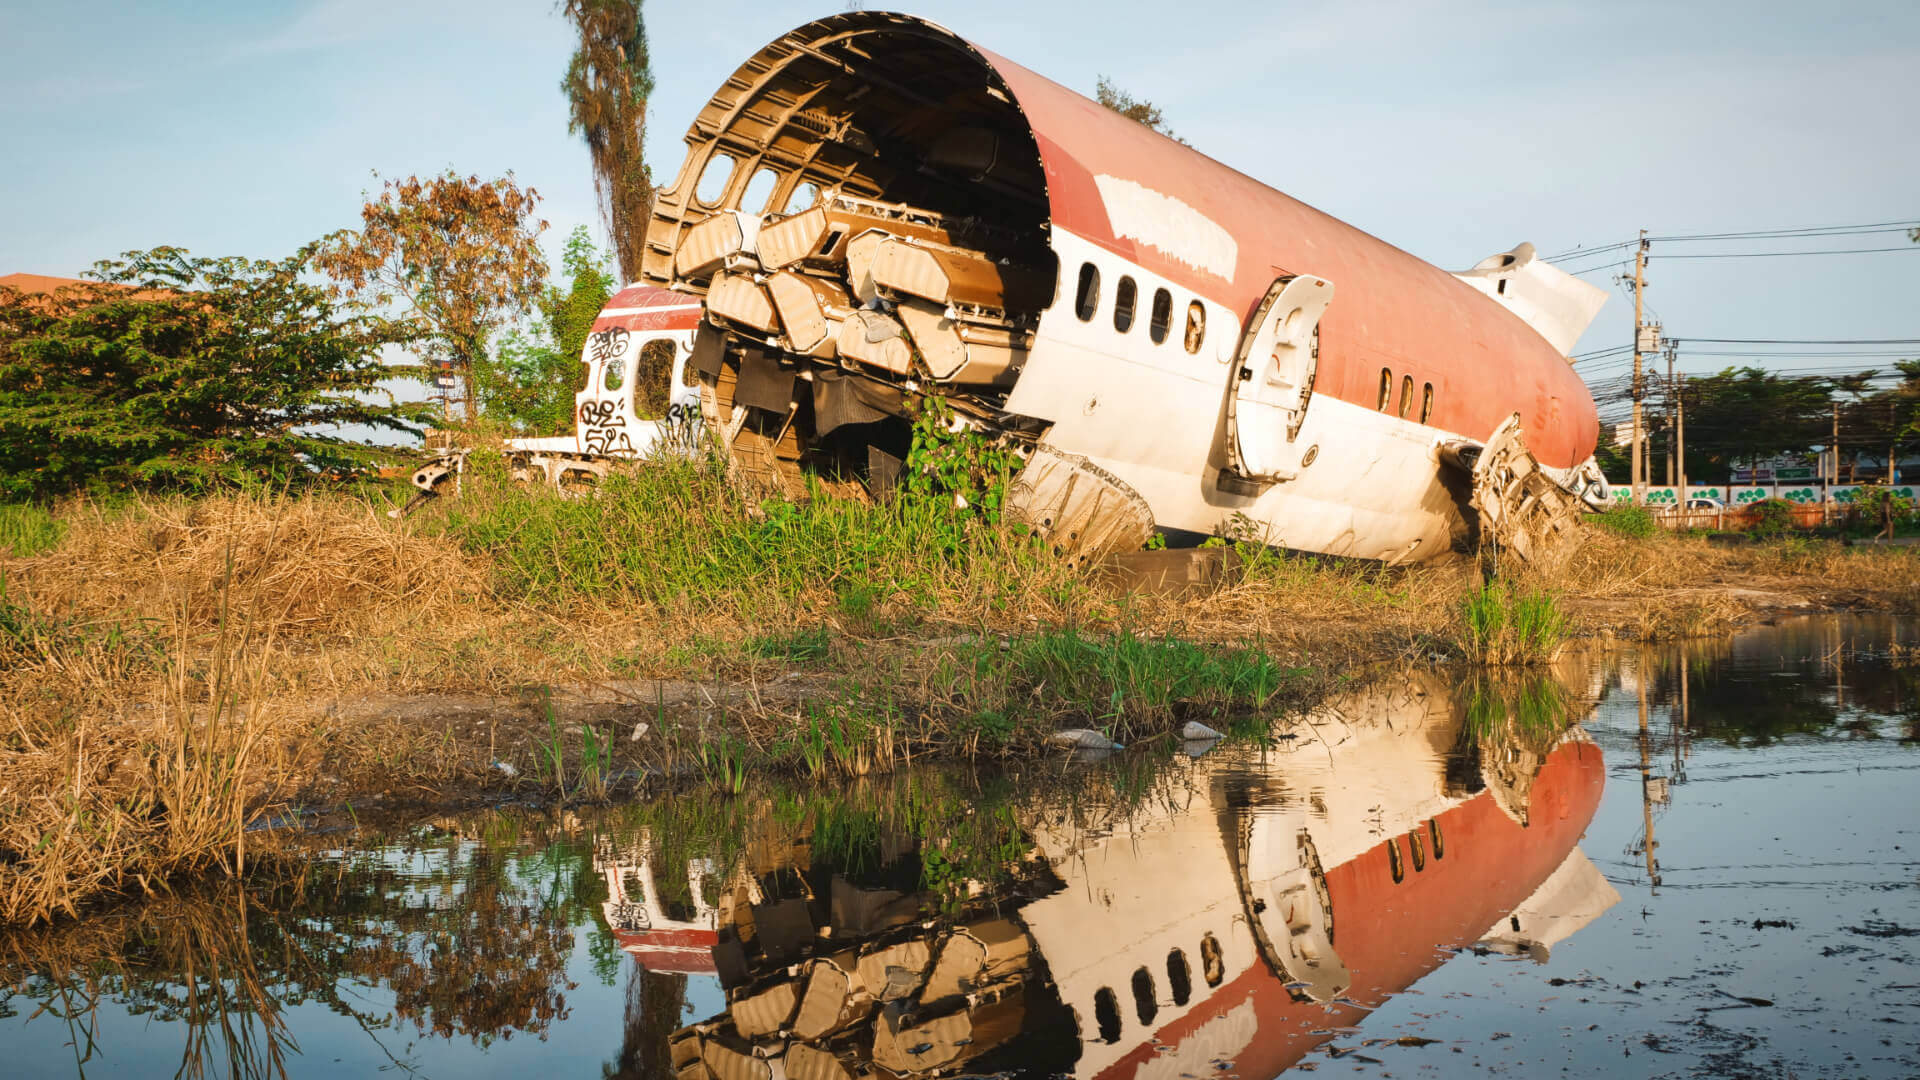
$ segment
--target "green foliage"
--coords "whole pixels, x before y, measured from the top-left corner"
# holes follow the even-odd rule
[[[876,506],[816,494],[805,502],[770,501],[756,509],[741,503],[717,462],[659,461],[616,472],[588,499],[573,499],[533,485],[482,485],[469,474],[466,496],[447,507],[446,528],[467,550],[492,555],[502,590],[511,596],[563,604],[578,597],[617,598],[672,610],[693,602],[756,622],[760,608],[839,599],[873,621],[881,611],[933,606],[939,598],[963,591],[997,604],[1022,602],[1033,579],[1065,574],[1021,539],[937,501],[908,495]]]
[[[1144,99],[1138,99],[1102,74],[1096,81],[1096,100],[1102,105],[1186,146],[1186,141],[1173,133],[1167,124],[1161,108]]]
[[[998,521],[1012,472],[1020,466],[1020,459],[1010,450],[994,445],[978,432],[960,422],[943,397],[929,396],[923,400],[921,410],[914,423],[912,444],[906,463],[906,487],[910,494],[929,500],[948,496],[958,510],[974,509],[988,521]]]
[[[299,485],[361,467],[383,454],[335,435],[339,424],[415,433],[428,409],[396,402],[380,383],[396,372],[380,356],[384,346],[409,339],[405,331],[389,321],[342,312],[321,287],[307,281],[311,250],[280,261],[194,258],[181,249],[163,247],[96,264],[93,282],[38,297],[0,288],[0,500],[40,499],[75,491],[171,490],[193,492],[252,483]]]
[[[598,315],[614,293],[615,281],[607,269],[607,257],[595,248],[585,226],[577,226],[569,236],[562,259],[561,271],[568,284],[566,291],[550,285],[539,300],[540,318],[531,326],[514,329],[503,336],[494,356],[477,369],[477,387],[486,416],[521,432],[550,433],[570,431],[585,342]]]
[[[1901,524],[1915,515],[1915,502],[1890,485],[1869,485],[1856,490],[1853,505],[1862,524],[1877,528],[1886,523]]]
[[[1270,656],[1255,648],[1210,646],[1169,637],[1153,638],[1122,632],[1096,636],[1068,628],[982,644],[961,656],[967,667],[956,674],[975,725],[990,732],[1002,726],[1015,710],[1035,708],[1032,700],[1044,692],[1046,697],[1110,728],[1109,734],[1132,739],[1141,725],[1169,720],[1194,709],[1208,715],[1263,708],[1306,671],[1283,667]]]
[[[65,531],[64,524],[43,506],[32,504],[12,504],[0,503],[0,554],[8,554],[17,558],[25,558],[40,554],[57,546]]]
[[[1650,510],[1643,506],[1621,505],[1612,507],[1591,516],[1590,520],[1594,525],[1621,536],[1633,539],[1650,539],[1659,532],[1660,528]]]
[[[1745,509],[1751,516],[1753,523],[1749,531],[1755,538],[1782,538],[1793,530],[1795,521],[1794,504],[1786,500],[1769,498],[1749,504]]]
[[[830,654],[830,636],[825,625],[788,631],[770,633],[750,638],[745,645],[746,654],[753,657],[800,664],[825,660]]]
[[[1568,620],[1551,593],[1535,590],[1516,590],[1501,579],[1487,582],[1463,599],[1460,616],[1461,632],[1458,644],[1462,654],[1471,661],[1494,666],[1547,663],[1557,655],[1568,635]]]

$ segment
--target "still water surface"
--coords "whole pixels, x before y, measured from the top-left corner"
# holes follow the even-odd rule
[[[498,812],[320,839],[273,880],[198,892],[0,940],[0,1076],[348,1075],[836,1078],[870,1076],[1271,1077],[1292,1069],[1387,1075],[1920,1076],[1920,656],[1920,628],[1882,620],[1819,618],[1760,628],[1732,640],[1568,661],[1548,676],[1493,680],[1432,671],[1396,676],[1331,702],[1279,737],[989,773],[923,772],[820,789],[770,787],[735,800],[677,799],[589,814]]]

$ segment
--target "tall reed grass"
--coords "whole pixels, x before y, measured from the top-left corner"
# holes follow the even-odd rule
[[[1569,621],[1554,594],[1535,588],[1517,587],[1503,580],[1490,580],[1463,598],[1460,605],[1460,629],[1457,643],[1461,654],[1472,662],[1496,666],[1542,664],[1551,662],[1564,646],[1568,636]]]

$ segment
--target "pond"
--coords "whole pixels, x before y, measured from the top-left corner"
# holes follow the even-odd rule
[[[1881,619],[1820,617],[1758,628],[1731,639],[1575,658],[1528,677],[1466,676],[1438,668],[1378,678],[1259,738],[1142,747],[1102,760],[1055,759],[997,771],[918,770],[818,789],[772,783],[730,800],[687,795],[598,811],[514,809],[311,836],[242,885],[218,882],[59,926],[0,936],[0,1073],[11,1076],[565,1076],[819,1079],[872,1076],[1272,1077],[1291,1070],[1454,1076],[1595,1071],[1634,1076],[1920,1076],[1920,627]]]

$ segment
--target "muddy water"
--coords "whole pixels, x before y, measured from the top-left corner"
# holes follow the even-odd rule
[[[983,1074],[1096,1077],[1273,1076],[1292,1069],[1388,1074],[1920,1076],[1920,657],[1920,627],[1824,618],[1758,629],[1729,642],[1592,657],[1525,679],[1411,673],[1356,690],[1264,740],[1146,747],[1108,761],[1050,762],[998,773],[925,772],[811,789],[773,785],[729,801],[688,798],[597,812],[511,811],[318,835],[245,887],[216,885],[61,927],[0,938],[0,1076],[296,1075],[810,1077]]]

